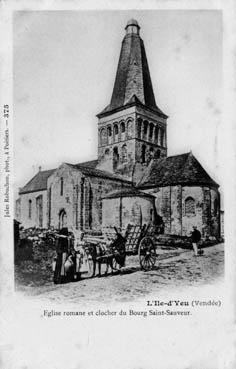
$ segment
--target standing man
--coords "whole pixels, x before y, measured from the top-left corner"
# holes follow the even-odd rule
[[[191,234],[192,245],[193,247],[195,257],[196,256],[198,256],[198,244],[201,238],[201,234],[199,230],[198,231],[196,226],[193,226],[193,230]]]

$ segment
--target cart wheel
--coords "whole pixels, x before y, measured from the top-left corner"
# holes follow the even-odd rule
[[[144,237],[140,242],[138,253],[139,254],[139,258],[141,269],[146,270],[144,271],[150,270],[154,267],[156,260],[156,252],[155,247],[153,241],[150,237]]]

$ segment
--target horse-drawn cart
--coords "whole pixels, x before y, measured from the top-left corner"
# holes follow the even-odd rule
[[[124,237],[115,227],[113,228],[109,227],[104,229],[103,234],[101,238],[95,237],[87,237],[86,239],[84,248],[88,258],[89,266],[89,272],[88,276],[95,276],[96,264],[98,264],[99,271],[99,275],[101,275],[101,264],[106,264],[107,268],[105,273],[106,275],[110,266],[111,271],[118,270],[125,265],[126,256],[133,255],[138,255],[140,265],[142,270],[147,271],[153,269],[157,257],[155,245],[155,237],[159,232],[158,226],[147,225],[140,226],[128,225]]]
[[[157,256],[156,251],[154,240],[154,235],[158,233],[158,228],[150,225],[147,226],[145,225],[143,226],[128,226],[127,231],[127,238],[125,247],[127,255],[133,255],[138,254],[141,268],[146,271],[151,269],[155,266]]]

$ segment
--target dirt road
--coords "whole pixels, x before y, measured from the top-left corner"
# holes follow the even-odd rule
[[[181,286],[186,287],[191,285],[210,284],[215,282],[223,278],[224,270],[224,244],[219,244],[205,249],[204,255],[200,257],[194,257],[192,251],[167,252],[160,255],[154,270],[146,272],[140,270],[138,258],[137,256],[128,257],[126,266],[121,274],[108,275],[108,277],[84,279],[78,282],[74,282],[61,285],[53,285],[53,283],[48,283],[43,286],[37,287],[32,287],[26,286],[20,291],[28,295],[32,296],[36,299],[45,299],[56,303],[65,302],[82,303],[84,306],[91,303],[100,301],[104,303],[109,302],[121,302],[137,300],[151,293],[157,293],[161,291]]]

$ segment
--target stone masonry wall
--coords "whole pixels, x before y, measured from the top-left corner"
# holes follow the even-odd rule
[[[221,232],[220,231],[220,193],[217,191],[219,190],[211,189],[211,235],[216,236],[214,237],[219,237]]]
[[[102,197],[109,192],[120,189],[124,187],[130,187],[125,182],[85,175],[78,170],[72,170],[66,165],[62,165],[50,178],[48,182],[48,205],[50,204],[50,208],[48,207],[48,217],[50,221],[47,226],[59,227],[59,215],[63,208],[67,216],[67,226],[69,227],[73,226],[79,229],[88,230],[100,230],[102,222]],[[60,194],[61,178],[63,178],[63,195]],[[51,201],[49,197],[49,193],[51,198]]]
[[[182,188],[182,215],[182,235],[187,236],[189,236],[192,230],[192,226],[196,226],[201,233],[203,233],[203,228],[202,211],[203,201],[202,188],[200,187],[191,186],[191,187],[186,186]],[[187,214],[185,210],[185,206],[186,200],[190,197],[194,200],[195,204],[195,209],[194,214]]]
[[[103,227],[111,226],[112,227],[116,226],[125,230],[129,224],[134,225],[141,225],[148,224],[152,222],[154,210],[154,203],[151,199],[140,197],[125,197],[121,198],[103,199]]]
[[[36,203],[36,199],[38,196],[42,196],[42,202],[43,228],[47,228],[47,192],[46,190],[44,191],[39,191],[23,194],[20,195],[21,208],[20,215],[20,219],[21,225],[25,228],[36,227],[40,226],[39,225],[37,217]],[[29,200],[31,200],[31,217],[29,217]]]
[[[127,197],[122,199],[122,226],[126,228],[128,224],[136,225],[140,225],[149,224],[152,220],[154,205],[153,201],[151,199],[140,197]]]
[[[170,233],[178,235],[182,235],[182,186],[178,185],[179,186],[172,186],[171,189],[171,226]]]
[[[142,163],[145,167],[153,157],[165,157],[167,154],[166,119],[147,109],[138,106],[134,106],[119,112],[113,113],[100,119],[98,123],[98,156],[99,162],[98,169],[114,172],[118,172],[127,178],[132,179],[133,165],[137,163]],[[126,160],[124,160],[124,146],[126,146]],[[144,126],[147,128],[144,132]]]
[[[157,214],[161,216],[165,225],[165,234],[173,234],[186,236],[190,235],[193,226],[196,226],[202,234],[203,237],[213,236],[218,237],[220,230],[220,222],[219,218],[220,210],[220,203],[219,192],[214,189],[210,189],[206,187],[192,186],[169,186],[147,190],[146,192],[155,196],[155,205]],[[186,200],[190,199],[190,197],[193,204],[192,211],[188,212],[186,206]],[[215,199],[217,202],[217,209],[215,203]]]
[[[115,226],[119,228],[120,226],[120,198],[115,198],[111,199],[103,199],[102,202],[102,228],[109,227],[113,227]]]
[[[73,224],[73,190],[74,186],[77,182],[77,178],[76,173],[71,170],[65,166],[60,166],[48,180],[48,188],[50,188],[51,195],[51,199],[48,198],[48,206],[50,200],[50,210],[48,207],[48,216],[50,212],[49,225],[59,229],[59,216],[60,212],[64,210],[66,214],[66,218],[68,226]],[[63,194],[61,194],[61,180],[63,177]]]
[[[202,190],[203,197],[202,216],[202,233],[203,237],[205,237],[211,235],[211,192],[210,188],[206,187],[203,187]]]

